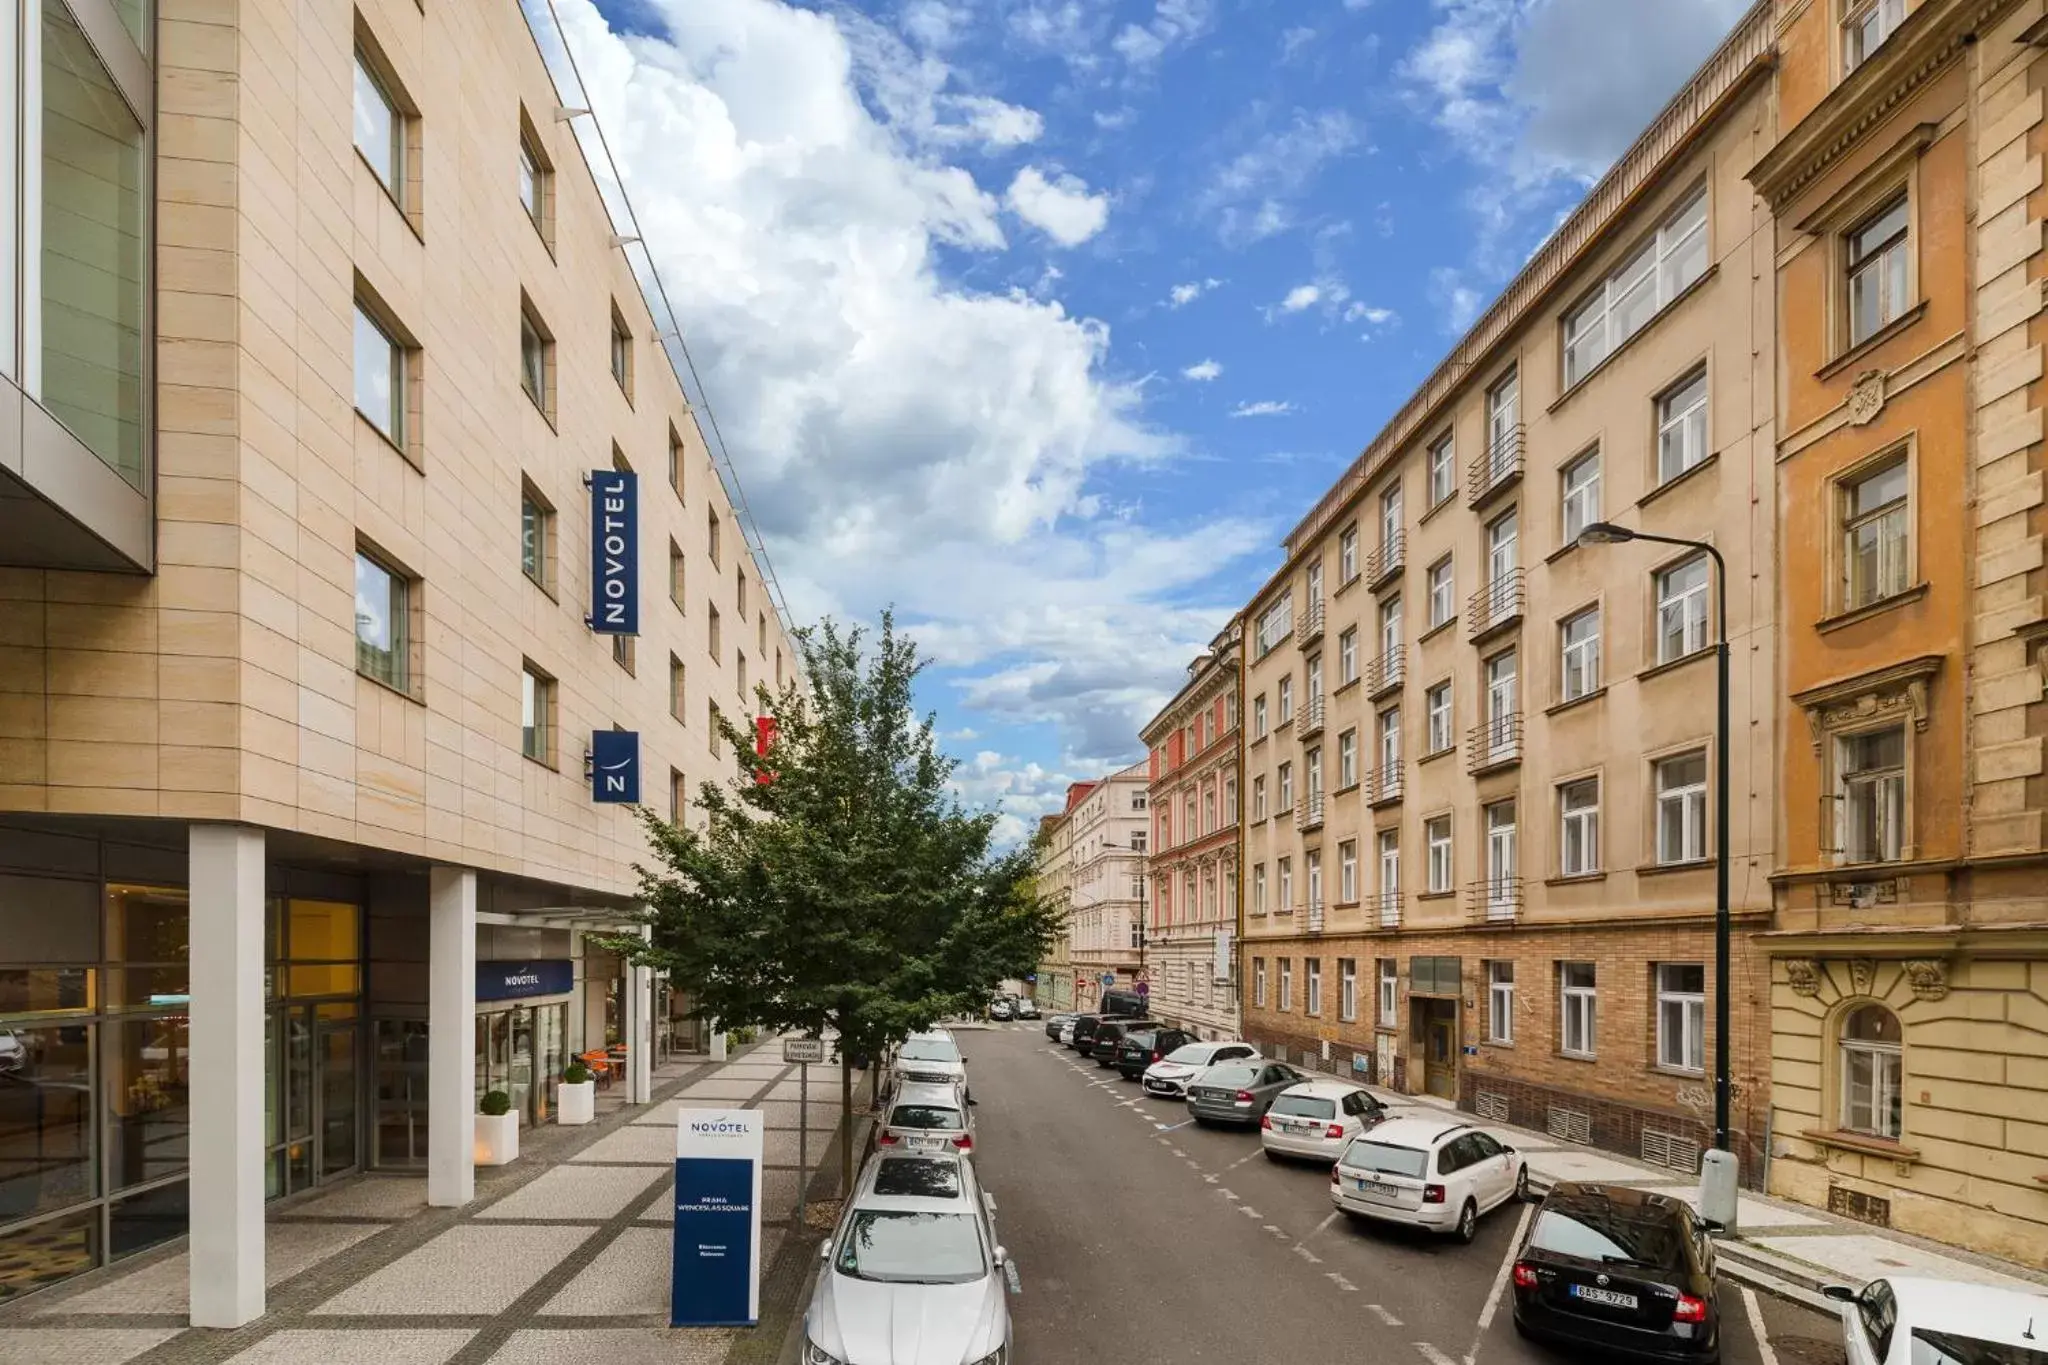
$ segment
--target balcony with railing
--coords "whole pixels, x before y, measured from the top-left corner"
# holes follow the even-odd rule
[[[1320,597],[1308,602],[1296,624],[1295,636],[1297,645],[1304,648],[1323,636],[1326,616],[1326,602]]]
[[[1320,791],[1315,791],[1306,795],[1295,810],[1296,829],[1304,831],[1319,828],[1324,824],[1325,795]]]
[[[1397,761],[1383,764],[1367,772],[1362,787],[1362,796],[1369,806],[1378,808],[1401,801],[1404,795],[1405,777],[1405,764]]]
[[[1523,717],[1516,711],[1494,715],[1467,731],[1467,772],[1476,775],[1520,762],[1523,748]]]
[[[1321,900],[1310,900],[1306,907],[1305,930],[1309,935],[1320,935],[1325,929],[1325,903]]]
[[[1466,613],[1469,640],[1476,643],[1519,623],[1527,609],[1527,570],[1517,567],[1497,577],[1468,598]]]
[[[1370,590],[1378,590],[1401,574],[1405,566],[1405,531],[1398,529],[1383,540],[1382,544],[1367,556],[1364,575]]]
[[[1524,906],[1524,882],[1517,877],[1490,878],[1469,885],[1464,895],[1468,923],[1475,926],[1511,926],[1519,920]]]
[[[1473,460],[1468,467],[1467,482],[1468,503],[1475,508],[1481,507],[1519,481],[1524,473],[1526,460],[1525,428],[1519,424],[1513,427]]]
[[[1401,688],[1405,680],[1405,645],[1396,645],[1368,663],[1365,673],[1366,692],[1371,699],[1377,700]]]
[[[1321,693],[1309,695],[1296,717],[1295,730],[1297,737],[1304,739],[1321,731],[1324,727],[1326,715],[1326,699]]]
[[[1401,925],[1404,896],[1399,890],[1382,890],[1369,897],[1366,907],[1372,918],[1367,927],[1371,929],[1388,930],[1398,929]]]

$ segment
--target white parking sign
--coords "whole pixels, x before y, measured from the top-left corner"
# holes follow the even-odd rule
[[[821,1039],[786,1038],[782,1040],[782,1055],[785,1063],[802,1063],[806,1064],[821,1063],[825,1060],[825,1042]]]

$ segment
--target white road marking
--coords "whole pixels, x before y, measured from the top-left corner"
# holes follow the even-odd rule
[[[1255,1220],[1263,1217],[1258,1211],[1247,1205],[1240,1204],[1237,1211],[1242,1214]]]
[[[1423,1342],[1417,1342],[1413,1345],[1430,1365],[1458,1365],[1458,1363],[1429,1343]]]
[[[1536,1207],[1533,1203],[1524,1203],[1515,1231],[1509,1242],[1507,1253],[1499,1267],[1487,1299],[1478,1318],[1478,1330],[1472,1348],[1465,1357],[1464,1365],[1471,1365],[1498,1309],[1510,1277],[1513,1265],[1527,1227]]]
[[[1224,1169],[1228,1170],[1234,1169],[1258,1157],[1263,1154],[1263,1149],[1253,1152],[1232,1163]]]
[[[1758,1352],[1761,1365],[1778,1365],[1778,1360],[1770,1343],[1757,1296],[1751,1288],[1744,1286],[1740,1290]]]
[[[1233,1202],[1238,1200],[1239,1196],[1234,1192],[1226,1187],[1217,1191]]]
[[[1213,1185],[1217,1183],[1219,1177],[1214,1174],[1204,1174],[1203,1178],[1206,1183]]]
[[[1296,1242],[1292,1249],[1295,1253],[1312,1264],[1322,1264],[1322,1258],[1309,1251],[1306,1246]]]
[[[1284,1230],[1276,1225],[1270,1224],[1264,1224],[1263,1230],[1279,1238],[1285,1239],[1287,1235]]]
[[[1185,1157],[1186,1154],[1183,1150],[1176,1147],[1170,1147],[1172,1154],[1178,1157]]]
[[[1335,1271],[1326,1273],[1326,1277],[1344,1292],[1357,1292],[1357,1286],[1341,1274]]]
[[[1329,1228],[1342,1216],[1340,1212],[1334,1211],[1314,1228],[1308,1236],[1301,1240],[1305,1243],[1314,1239]]]
[[[1379,1303],[1367,1304],[1367,1309],[1379,1318],[1385,1326],[1397,1328],[1403,1325],[1401,1320]]]

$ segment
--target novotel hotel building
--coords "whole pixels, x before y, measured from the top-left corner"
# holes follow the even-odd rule
[[[671,1010],[659,985],[600,950],[595,938],[627,922],[645,843],[632,804],[686,818],[682,794],[721,769],[711,718],[743,718],[795,665],[774,586],[732,479],[670,357],[678,326],[660,303],[637,226],[598,189],[611,178],[587,107],[542,4],[227,5],[216,0],[14,0],[0,5],[0,225],[0,863],[0,1303],[175,1237],[191,1235],[194,1322],[235,1326],[262,1311],[264,1204],[372,1169],[419,1173],[435,1205],[469,1199],[477,1094],[503,1088],[528,1122],[546,1122],[569,1054],[626,1041],[626,1093],[642,1095]]]

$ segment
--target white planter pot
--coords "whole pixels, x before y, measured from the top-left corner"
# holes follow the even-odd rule
[[[518,1125],[519,1115],[514,1111],[503,1115],[493,1116],[479,1114],[475,1116],[474,1164],[478,1166],[498,1166],[507,1164],[517,1159],[519,1152]]]
[[[565,1125],[583,1125],[593,1121],[595,1084],[594,1080],[576,1084],[561,1082],[556,1085],[556,1122]]]

